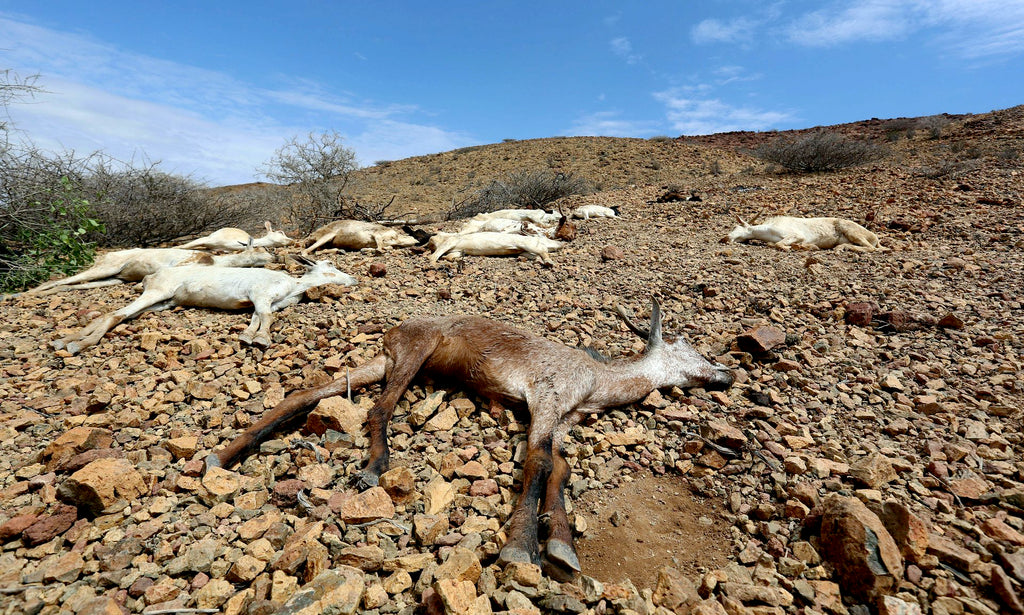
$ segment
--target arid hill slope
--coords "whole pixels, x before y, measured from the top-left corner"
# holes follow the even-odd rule
[[[157,609],[213,608],[233,615],[274,613],[553,612],[681,612],[703,600],[702,613],[865,613],[882,605],[887,613],[1014,613],[1024,578],[1024,308],[1024,118],[1019,108],[952,119],[936,137],[922,130],[890,142],[882,129],[868,135],[889,142],[893,155],[872,165],[829,174],[779,174],[734,149],[769,135],[661,141],[573,138],[510,143],[389,163],[359,172],[362,198],[390,198],[426,213],[444,210],[455,191],[520,168],[554,168],[600,181],[603,191],[567,202],[620,205],[621,219],[587,221],[549,269],[528,258],[473,258],[434,265],[418,251],[322,253],[360,281],[353,289],[331,289],[280,313],[266,351],[239,345],[249,314],[186,308],[148,314],[114,329],[101,343],[73,357],[48,343],[138,296],[130,286],[0,302],[0,613],[135,613]],[[464,313],[486,315],[571,346],[589,345],[610,357],[630,356],[644,347],[613,315],[619,303],[645,315],[653,295],[664,302],[667,332],[686,334],[698,350],[733,367],[738,381],[726,392],[665,390],[629,406],[586,417],[565,443],[571,467],[567,497],[586,576],[560,584],[528,566],[501,570],[494,562],[520,481],[525,426],[515,413],[447,384],[416,383],[401,401],[392,429],[394,480],[389,491],[360,494],[350,486],[367,447],[361,420],[380,390],[353,391],[353,405],[337,400],[324,413],[334,430],[285,428],[237,467],[202,478],[202,460],[294,390],[334,379],[378,353],[383,331],[414,315]],[[718,244],[739,215],[763,210],[850,217],[875,231],[889,251],[874,253],[779,251],[767,246]],[[820,514],[825,503],[845,520],[882,516],[865,541],[833,536]],[[701,196],[700,202],[655,202],[670,182]],[[865,571],[839,555],[883,551]],[[751,340],[774,340],[764,353]]]

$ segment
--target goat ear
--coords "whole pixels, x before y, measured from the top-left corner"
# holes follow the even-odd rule
[[[648,347],[655,347],[663,343],[662,334],[662,316],[660,303],[655,297],[652,302],[650,330],[647,341]]]
[[[271,222],[268,220],[269,221],[265,221],[265,227],[268,233],[272,232],[273,231]]]
[[[749,226],[749,223],[743,219],[737,214],[733,214],[736,219],[740,224],[740,225],[745,227]]]

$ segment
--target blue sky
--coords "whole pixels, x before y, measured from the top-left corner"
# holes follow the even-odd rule
[[[25,76],[38,73],[46,93],[8,110],[20,131],[47,149],[102,150],[123,160],[146,157],[170,171],[187,174],[215,185],[255,181],[260,167],[292,136],[328,130],[341,132],[363,165],[484,143],[565,135],[649,136],[798,128],[866,119],[951,113],[977,113],[1024,104],[1024,0],[672,1],[549,1],[363,2],[223,0],[163,2],[0,0],[0,67]]]

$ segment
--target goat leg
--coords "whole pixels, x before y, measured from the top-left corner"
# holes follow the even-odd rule
[[[549,534],[545,547],[546,568],[549,575],[561,581],[570,581],[575,574],[581,571],[581,566],[573,544],[572,533],[566,512],[564,495],[570,472],[570,467],[564,456],[564,439],[569,430],[578,420],[579,416],[574,413],[556,428],[553,437],[552,471],[548,479],[541,513],[548,519]]]
[[[531,437],[524,467],[524,482],[523,491],[512,514],[507,542],[500,552],[498,562],[503,565],[513,562],[525,562],[540,565],[538,549],[538,518],[537,509],[542,491],[547,483],[552,470],[551,440],[550,435],[543,442],[537,443]]]
[[[360,388],[382,380],[385,374],[386,356],[381,354],[369,362],[351,371],[347,377],[339,378],[323,386],[293,392],[258,421],[220,450],[205,457],[206,470],[212,467],[227,467],[233,464],[239,456],[256,446],[270,434],[302,415],[322,399],[345,393],[350,388]]]
[[[370,445],[364,469],[356,475],[356,484],[361,489],[377,486],[381,474],[388,470],[389,464],[388,428],[396,406],[399,401],[433,349],[431,347],[416,360],[409,356],[403,356],[395,361],[386,375],[386,387],[368,414],[367,427],[370,440]]]

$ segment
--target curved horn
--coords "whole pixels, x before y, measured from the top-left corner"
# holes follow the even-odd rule
[[[743,226],[749,226],[749,223],[742,218],[737,214],[733,213],[735,214],[733,214],[737,221]]]
[[[648,346],[653,347],[663,343],[662,336],[662,318],[660,302],[655,297],[652,301],[651,318],[650,332],[648,338]]]
[[[642,338],[649,339],[650,335],[650,330],[644,327],[638,325],[632,320],[632,316],[626,308],[621,305],[616,306],[617,313],[624,323],[633,333]]]
[[[750,224],[754,224],[764,213],[766,208],[762,207],[754,216],[750,221]]]

